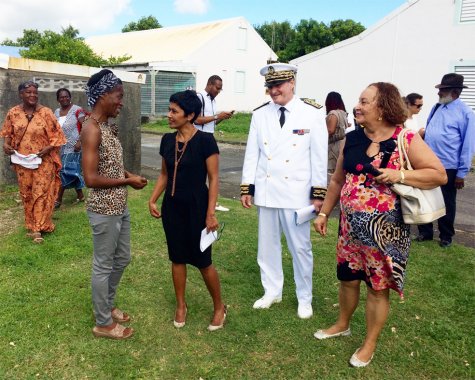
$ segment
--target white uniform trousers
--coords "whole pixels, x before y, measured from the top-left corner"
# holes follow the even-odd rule
[[[296,294],[299,303],[307,304],[311,304],[312,300],[312,285],[313,261],[312,248],[310,238],[310,229],[309,222],[296,226],[294,219],[294,209],[288,209],[270,208],[262,206],[258,208],[258,255],[257,260],[260,268],[261,280],[266,296],[276,298],[282,296],[282,292],[284,280],[282,265],[282,254],[281,237],[283,231],[286,238],[288,248],[291,253],[293,261],[294,280],[296,285]]]

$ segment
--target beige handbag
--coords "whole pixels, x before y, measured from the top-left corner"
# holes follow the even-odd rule
[[[433,222],[446,214],[445,205],[440,185],[432,189],[422,189],[400,183],[392,184],[392,190],[400,196],[401,201],[401,205],[404,223],[409,224],[423,224]],[[405,137],[408,130],[404,128],[398,135],[397,143],[401,168],[407,170],[413,170],[406,151],[404,144]]]

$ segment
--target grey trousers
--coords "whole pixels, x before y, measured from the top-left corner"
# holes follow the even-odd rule
[[[87,212],[92,229],[94,253],[93,253],[92,276],[92,299],[95,317],[97,326],[105,326],[112,323],[111,311],[114,306],[114,302],[116,291],[124,270],[129,263],[131,258],[130,249],[130,215],[127,207],[122,215],[103,215],[89,211]]]

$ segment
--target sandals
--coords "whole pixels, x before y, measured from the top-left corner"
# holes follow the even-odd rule
[[[111,329],[105,329],[98,327],[100,326],[95,326],[92,330],[93,335],[96,337],[108,338],[110,339],[121,340],[129,338],[134,334],[134,329],[130,327],[126,327],[118,323]]]
[[[55,210],[59,209],[62,203],[58,201],[55,201],[54,204],[54,209],[57,209]]]
[[[44,242],[44,240],[41,234],[41,232],[32,232],[30,235],[30,236],[32,239],[33,243],[40,244]]]
[[[114,322],[119,323],[126,323],[130,321],[131,320],[130,316],[126,313],[119,309],[114,307],[111,311],[111,316]]]
[[[74,204],[78,204],[85,201],[85,197],[81,198],[77,198],[75,202],[74,203]]]

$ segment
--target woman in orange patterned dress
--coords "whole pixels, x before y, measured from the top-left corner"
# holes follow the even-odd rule
[[[34,154],[41,158],[41,162],[37,168],[26,167],[21,164],[12,164],[17,174],[20,195],[24,206],[25,222],[28,233],[35,243],[43,243],[42,232],[52,232],[55,227],[52,221],[52,216],[54,209],[54,203],[61,185],[59,174],[61,163],[59,152],[59,147],[67,142],[64,135],[51,109],[38,104],[38,85],[32,81],[28,81],[19,85],[19,95],[22,103],[12,108],[8,112],[0,134],[4,139],[3,149],[6,155],[27,155]]]

